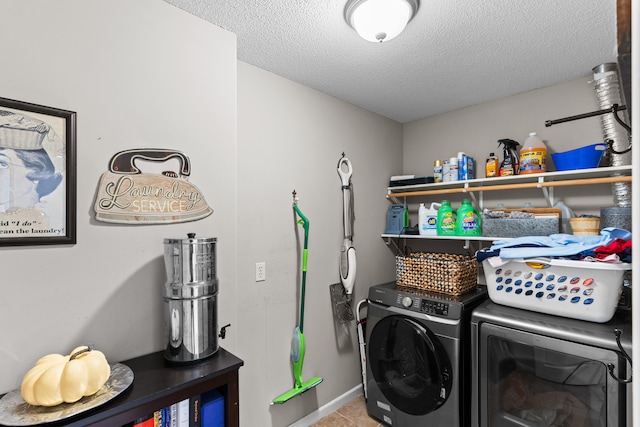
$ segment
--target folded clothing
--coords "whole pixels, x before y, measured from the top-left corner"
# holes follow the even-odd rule
[[[602,229],[599,236],[578,236],[567,234],[555,234],[548,236],[528,236],[506,240],[494,241],[489,251],[494,251],[499,250],[499,256],[504,259],[548,257],[569,257],[589,252],[601,247],[605,247],[611,244],[617,240],[626,241],[631,241],[632,235],[629,231],[612,227]]]

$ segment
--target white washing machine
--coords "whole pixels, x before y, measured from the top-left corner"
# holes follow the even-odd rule
[[[435,426],[464,427],[470,425],[470,318],[472,309],[487,298],[486,288],[482,287],[460,296],[456,296],[396,287],[395,282],[370,287],[366,329],[367,397],[367,410],[369,415],[390,426],[403,427]]]

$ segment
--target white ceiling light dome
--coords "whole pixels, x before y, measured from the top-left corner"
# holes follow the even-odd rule
[[[403,31],[407,24],[414,16],[418,8],[419,0],[348,0],[345,6],[345,18],[347,22],[363,39],[373,42],[386,42],[396,37]]]

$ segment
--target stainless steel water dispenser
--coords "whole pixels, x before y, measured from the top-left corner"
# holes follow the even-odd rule
[[[218,349],[217,299],[218,285],[216,270],[216,238],[195,238],[195,234],[188,234],[187,239],[164,239],[164,256],[167,279],[164,286],[165,359],[172,362],[184,363],[197,361],[215,354]]]

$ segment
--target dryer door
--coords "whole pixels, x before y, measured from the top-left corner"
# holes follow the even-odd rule
[[[449,396],[452,376],[450,360],[438,339],[430,330],[420,323],[408,317],[393,314],[378,321],[371,332],[368,344],[369,362],[373,377],[384,396],[400,411],[417,416],[429,413],[441,406]]]

